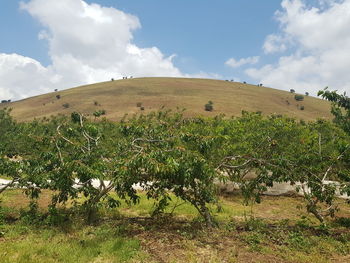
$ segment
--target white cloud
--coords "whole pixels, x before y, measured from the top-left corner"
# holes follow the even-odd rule
[[[264,51],[266,54],[280,52],[284,52],[287,48],[286,44],[286,40],[281,37],[281,36],[273,34],[267,36],[263,46]]]
[[[179,69],[175,67],[172,61],[173,56],[167,57],[156,47],[144,48],[136,46],[133,42],[133,31],[139,29],[141,25],[137,17],[113,8],[104,7],[97,4],[88,4],[82,0],[32,0],[26,3],[21,3],[21,9],[26,11],[41,23],[44,29],[38,34],[39,39],[47,41],[49,45],[49,56],[52,63],[47,67],[42,66],[39,62],[33,59],[15,54],[0,54],[0,71],[1,80],[0,87],[0,96],[7,98],[13,98],[17,99],[42,93],[58,88],[69,88],[73,86],[96,82],[131,75],[136,77],[147,76],[183,76]]]
[[[281,29],[279,33],[268,36],[263,47],[265,53],[271,53],[279,51],[287,51],[287,53],[280,58],[276,64],[270,65],[266,65],[261,68],[251,68],[245,71],[251,77],[258,80],[266,85],[282,89],[288,90],[292,88],[300,92],[308,91],[312,94],[316,94],[318,90],[322,89],[326,86],[342,91],[350,91],[350,75],[348,71],[350,67],[350,0],[335,1],[323,0],[319,0],[317,6],[311,6],[307,5],[307,1],[297,0],[286,0],[282,1],[282,10],[276,13],[276,17],[280,24]]]
[[[255,57],[240,58],[242,59],[237,60],[233,58],[231,58],[225,62],[226,65],[230,67],[235,68],[242,67],[240,66],[251,64],[249,65],[255,64],[259,62],[259,57],[257,56],[253,56]]]
[[[37,93],[48,91],[48,87],[55,88],[60,80],[60,77],[48,68],[43,67],[39,62],[33,59],[15,54],[6,54],[0,53],[0,77],[1,81],[0,88],[0,96],[2,99],[17,98],[21,98],[33,95],[33,90]]]

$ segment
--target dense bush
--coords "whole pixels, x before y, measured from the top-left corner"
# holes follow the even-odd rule
[[[277,115],[265,117],[258,113],[243,112],[241,117],[229,118],[222,116],[211,118],[184,118],[181,113],[172,113],[168,111],[155,112],[145,115],[141,114],[118,122],[103,120],[99,122],[92,121],[77,113],[72,113],[71,118],[61,117],[27,123],[15,123],[7,110],[1,110],[0,115],[0,132],[5,135],[1,137],[3,147],[0,154],[0,173],[12,178],[14,183],[22,187],[30,197],[37,197],[43,189],[53,190],[52,208],[69,200],[81,207],[87,212],[87,218],[91,219],[99,206],[117,207],[121,199],[131,204],[139,202],[139,194],[133,186],[137,185],[142,186],[147,196],[155,201],[155,213],[161,213],[169,203],[170,193],[192,204],[205,219],[208,225],[214,224],[208,204],[216,202],[215,181],[231,181],[239,184],[247,203],[261,201],[260,196],[267,188],[277,182],[288,182],[299,185],[299,190],[303,192],[307,210],[322,221],[328,216],[333,216],[338,207],[335,202],[336,192],[346,193],[350,194],[349,177],[350,142],[349,135],[330,122],[324,121],[309,122],[298,122],[293,119]],[[20,161],[10,160],[7,155],[14,152],[23,157]],[[114,191],[120,199],[115,199],[109,192]],[[250,174],[255,174],[250,179],[246,176]]]
[[[206,104],[205,103],[204,109],[205,107],[205,111],[213,111],[214,107],[213,108],[213,103],[214,102],[210,101]]]
[[[335,118],[334,121],[337,125],[341,127],[349,134],[350,134],[350,98],[348,98],[345,94],[339,94],[338,95],[336,91],[329,91],[327,87],[323,90],[318,92],[318,96],[320,96],[325,99],[326,99],[331,102],[332,102],[332,107],[331,111]]]
[[[302,95],[296,94],[294,97],[295,100],[298,101],[303,101],[304,100],[304,96]]]

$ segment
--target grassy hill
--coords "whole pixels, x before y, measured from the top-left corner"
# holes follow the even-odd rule
[[[19,121],[25,121],[46,116],[55,115],[60,113],[69,114],[75,110],[87,114],[92,114],[94,111],[104,109],[107,113],[106,117],[116,121],[127,113],[132,114],[142,112],[135,104],[141,101],[145,113],[159,109],[163,106],[173,109],[177,107],[186,109],[186,115],[192,115],[214,116],[221,113],[228,115],[240,115],[242,110],[251,111],[260,111],[264,114],[278,113],[306,120],[321,118],[331,118],[330,109],[330,104],[326,101],[311,97],[305,97],[302,102],[294,100],[294,94],[284,91],[252,85],[218,80],[174,78],[140,78],[134,79],[120,80],[98,83],[46,94],[10,103],[0,104],[0,107],[13,107],[12,115]],[[204,105],[210,100],[214,102],[214,111],[210,112],[204,111]],[[304,110],[299,109],[304,105]]]

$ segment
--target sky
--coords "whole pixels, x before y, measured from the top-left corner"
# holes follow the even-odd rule
[[[137,77],[149,77],[154,76],[207,78],[240,81],[285,90],[293,89],[300,93],[309,92],[312,96],[328,85],[330,89],[345,92],[350,92],[350,0],[200,0],[22,0],[0,0],[0,100],[9,99],[16,100],[60,89],[130,76]]]

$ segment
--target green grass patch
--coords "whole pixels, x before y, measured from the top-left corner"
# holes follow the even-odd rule
[[[9,226],[4,229],[6,239],[0,243],[0,250],[1,262],[7,263],[18,262],[89,262],[128,262],[140,255],[140,243],[137,239],[129,238],[119,235],[115,230],[115,226],[106,224],[98,227],[84,227],[83,229],[70,233],[66,233],[53,229],[42,229],[38,230],[19,225]]]

